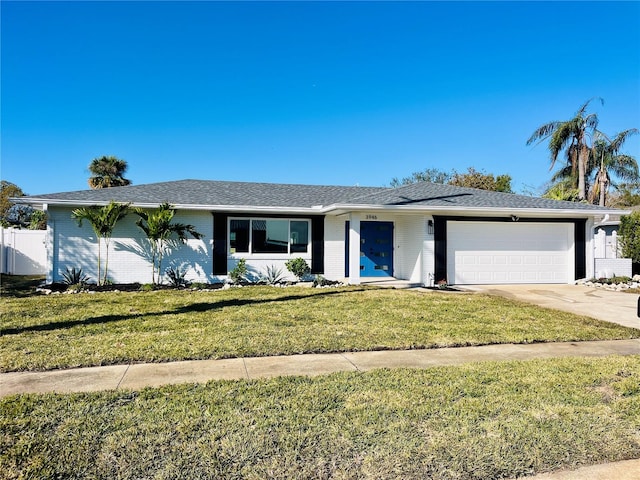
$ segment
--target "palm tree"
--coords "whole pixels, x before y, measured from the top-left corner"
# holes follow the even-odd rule
[[[98,262],[97,266],[98,276],[98,285],[105,284],[107,280],[108,270],[108,263],[109,245],[115,225],[130,212],[130,204],[119,203],[111,201],[108,205],[101,206],[95,205],[76,209],[72,211],[72,218],[75,219],[80,227],[85,220],[89,222],[96,235],[98,242]],[[103,277],[101,274],[101,248],[102,238],[105,242],[106,252],[104,271]]]
[[[204,236],[195,230],[194,225],[179,223],[171,223],[175,213],[175,209],[169,204],[165,202],[159,206],[159,208],[151,212],[136,208],[135,213],[140,217],[136,223],[144,232],[151,246],[152,258],[152,283],[160,283],[161,277],[161,265],[163,256],[173,236],[175,236],[180,242],[185,243],[188,235],[190,235],[196,239],[200,239]],[[156,278],[156,269],[157,271],[157,281]]]
[[[637,129],[633,128],[620,132],[612,139],[598,131],[591,152],[591,165],[596,171],[592,189],[590,193],[590,200],[593,204],[598,197],[600,206],[605,206],[609,186],[612,185],[611,173],[622,180],[634,181],[638,181],[639,177],[639,171],[637,162],[635,158],[631,156],[619,153],[623,145],[630,136],[638,133]]]
[[[597,127],[598,119],[596,113],[586,114],[587,108],[592,99],[590,99],[578,110],[573,118],[567,121],[554,121],[543,125],[536,129],[527,141],[527,145],[549,139],[548,147],[551,155],[551,164],[550,169],[552,169],[561,151],[565,150],[567,160],[567,164],[571,166],[573,172],[577,171],[578,200],[584,200],[586,196],[586,172],[590,149],[587,140]]]
[[[128,167],[126,161],[113,156],[104,156],[102,157],[93,159],[89,166],[91,176],[88,181],[90,188],[95,189],[130,185],[131,181],[123,177]]]

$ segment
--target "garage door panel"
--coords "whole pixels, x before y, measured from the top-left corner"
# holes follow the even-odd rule
[[[573,223],[510,223],[460,222],[450,221],[447,225],[447,252],[449,281],[458,284],[541,283],[567,283],[573,268],[572,250],[573,236]]]

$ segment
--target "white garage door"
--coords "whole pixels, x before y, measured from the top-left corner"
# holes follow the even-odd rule
[[[573,224],[555,223],[493,222],[495,223],[449,221],[447,225],[447,270],[450,284],[500,284],[523,283],[568,283],[569,279],[573,280],[574,263],[573,252]]]

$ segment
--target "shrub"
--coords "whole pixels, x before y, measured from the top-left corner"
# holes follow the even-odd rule
[[[142,292],[149,292],[154,290],[155,289],[155,285],[150,283],[148,283],[140,286],[139,290]]]
[[[310,268],[306,261],[302,258],[296,258],[287,261],[285,265],[288,270],[293,274],[301,281],[305,275],[310,272]]]
[[[89,281],[90,277],[83,272],[82,268],[76,269],[74,266],[71,270],[67,267],[65,272],[62,273],[62,283],[69,286],[75,286],[79,285],[82,286],[86,285]]]
[[[168,267],[165,272],[169,280],[169,285],[176,287],[180,287],[187,286],[189,283],[185,278],[188,270],[178,267],[174,267],[176,268]]]
[[[230,280],[234,283],[239,283],[244,280],[248,271],[246,264],[246,260],[242,258],[238,260],[236,265],[229,273]]]
[[[633,263],[640,263],[640,210],[636,210],[629,215],[621,217],[619,233],[620,237],[620,243],[622,247],[622,253],[624,258],[631,258]]]
[[[266,273],[260,279],[269,285],[275,285],[284,282],[284,274],[281,268],[276,267],[275,265],[271,265],[266,267]]]

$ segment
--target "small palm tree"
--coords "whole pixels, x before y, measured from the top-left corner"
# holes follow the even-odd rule
[[[88,181],[89,185],[92,189],[97,189],[130,185],[131,181],[123,177],[128,167],[126,161],[113,156],[104,156],[99,158],[95,158],[89,165],[89,169],[91,176]]]
[[[637,162],[635,158],[631,156],[618,153],[623,145],[630,136],[638,133],[637,129],[633,128],[620,132],[612,140],[602,133],[597,131],[597,136],[591,151],[591,165],[595,170],[595,176],[592,189],[590,193],[590,201],[594,204],[597,197],[600,206],[605,206],[609,187],[612,183],[612,175],[622,180],[631,181],[638,181],[639,177],[639,171]]]
[[[186,242],[187,234],[199,240],[203,235],[197,231],[193,225],[180,223],[171,223],[175,214],[175,209],[166,202],[160,205],[158,209],[152,211],[148,211],[141,209],[136,209],[135,213],[140,217],[136,223],[144,232],[150,244],[152,253],[152,283],[160,283],[161,269],[162,260],[168,246],[173,237],[183,243]]]
[[[110,241],[116,224],[130,212],[130,204],[117,203],[112,201],[108,205],[100,206],[95,205],[76,209],[72,211],[72,218],[76,220],[79,226],[82,226],[83,221],[88,221],[91,225],[96,235],[98,242],[98,262],[97,266],[98,274],[98,285],[103,284],[107,282],[108,268],[108,258]],[[103,238],[105,243],[106,251],[104,271],[104,276],[101,275],[101,245]]]
[[[568,165],[571,165],[572,172],[577,172],[578,201],[586,199],[586,187],[587,167],[590,151],[587,138],[596,130],[598,123],[598,118],[596,114],[587,114],[586,110],[592,99],[581,106],[573,118],[567,121],[554,121],[543,125],[536,129],[527,141],[527,145],[549,139],[549,148],[551,159],[550,170],[554,166],[560,152],[565,151]]]

